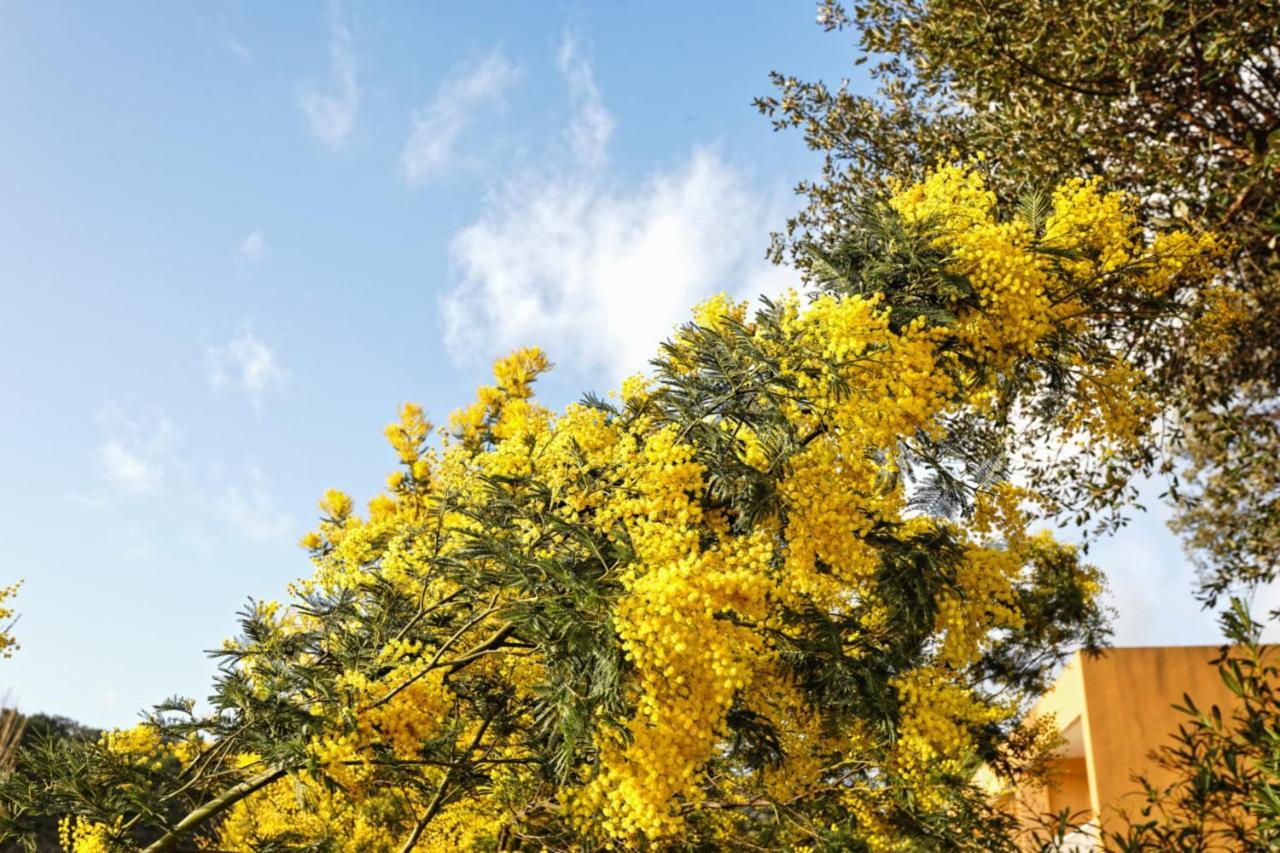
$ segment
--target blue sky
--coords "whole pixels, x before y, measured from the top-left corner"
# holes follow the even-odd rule
[[[95,725],[129,725],[139,709],[172,694],[204,696],[213,669],[202,652],[230,634],[246,596],[276,597],[309,567],[295,540],[314,522],[316,497],[333,485],[367,500],[395,462],[379,433],[402,400],[418,400],[440,421],[486,379],[488,359],[515,346],[539,342],[558,365],[541,394],[557,406],[640,368],[658,341],[700,297],[723,289],[740,296],[783,288],[792,277],[762,259],[769,234],[796,205],[789,188],[819,167],[796,134],[776,134],[750,105],[772,69],[833,82],[856,74],[846,36],[823,34],[810,1],[697,4],[126,4],[6,3],[0,13],[0,394],[0,582],[22,577],[18,655],[0,665],[0,685],[23,710],[64,714]],[[1214,624],[1190,599],[1191,573],[1157,511],[1092,552],[1113,579],[1121,643],[1213,642]]]

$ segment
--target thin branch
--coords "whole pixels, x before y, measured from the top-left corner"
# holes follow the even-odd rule
[[[414,849],[426,827],[439,811],[443,804],[447,788],[452,776],[454,768],[450,767],[445,773],[430,804],[423,815],[416,824],[401,849],[401,853],[409,853]],[[481,725],[465,751],[463,759],[477,748],[493,718],[493,714],[489,714]]]
[[[165,851],[174,851],[182,835],[223,811],[285,775],[286,771],[283,767],[272,768],[229,789],[219,796],[192,811],[162,837],[144,849],[143,853],[165,853]]]

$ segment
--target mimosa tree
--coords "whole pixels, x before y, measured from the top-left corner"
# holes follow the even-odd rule
[[[318,530],[304,539],[316,568],[283,602],[250,602],[237,637],[226,644],[208,712],[183,699],[162,703],[142,726],[92,742],[35,745],[3,787],[1,836],[19,840],[29,820],[57,814],[68,849],[228,850],[597,849],[1007,849],[1012,827],[969,782],[978,763],[1010,776],[1033,773],[1054,741],[1048,727],[1022,725],[1026,702],[1072,648],[1096,649],[1107,639],[1099,573],[1037,526],[1065,496],[1105,509],[1126,489],[1127,473],[1151,454],[1164,401],[1150,378],[1172,328],[1212,353],[1228,332],[1234,302],[1212,282],[1217,243],[1209,236],[1144,228],[1130,199],[1077,179],[1017,207],[998,202],[977,164],[938,167],[922,182],[859,208],[835,244],[813,255],[814,287],[755,307],[712,298],[662,348],[650,372],[555,414],[534,400],[533,382],[550,364],[535,348],[498,361],[494,381],[438,435],[413,404],[386,431],[400,464],[362,516],[342,492],[327,493]]]

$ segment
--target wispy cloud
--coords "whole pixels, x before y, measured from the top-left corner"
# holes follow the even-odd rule
[[[697,301],[721,289],[741,298],[780,290],[790,274],[767,263],[763,254],[777,206],[710,147],[695,148],[684,163],[627,186],[610,179],[602,170],[615,121],[606,109],[580,44],[567,38],[556,57],[574,109],[565,129],[567,163],[509,179],[492,194],[480,219],[456,234],[449,247],[457,281],[441,303],[446,341],[455,357],[489,357],[512,347],[534,343],[545,345],[553,357],[610,380],[643,368],[661,341]]]
[[[574,35],[567,33],[563,36],[557,56],[557,65],[566,83],[574,109],[573,117],[565,132],[576,160],[585,167],[596,168],[604,164],[610,139],[617,122],[606,108],[594,77],[594,72],[582,46]]]
[[[478,61],[456,68],[440,86],[432,102],[413,114],[411,133],[400,155],[400,173],[407,186],[417,187],[444,173],[455,161],[457,143],[465,130],[482,106],[500,103],[504,94],[519,77],[519,70],[503,54],[500,49],[496,49]]]
[[[253,51],[242,41],[233,34],[228,32],[223,35],[222,41],[225,47],[243,62],[251,62],[253,59]]]
[[[99,419],[108,435],[96,448],[94,458],[101,478],[118,493],[128,495],[140,495],[159,491],[164,483],[166,460],[176,438],[176,430],[172,422],[162,411],[154,410],[141,415],[129,416],[118,406],[111,405],[100,414]]]
[[[293,515],[278,508],[261,472],[255,468],[250,470],[250,482],[247,488],[228,487],[217,500],[216,506],[223,519],[243,536],[251,541],[285,543],[295,534],[296,521]]]
[[[361,94],[357,78],[356,63],[351,41],[351,31],[339,2],[333,0],[329,7],[329,48],[331,81],[327,88],[307,87],[301,92],[299,101],[311,131],[323,144],[335,150],[344,146],[353,131],[360,106]]]
[[[163,476],[162,467],[144,458],[138,453],[130,449],[117,439],[108,439],[98,447],[98,459],[101,471],[108,482],[122,491],[130,493],[142,493],[154,491],[160,486]]]
[[[282,388],[289,376],[288,371],[281,364],[274,350],[261,340],[250,329],[245,329],[225,344],[206,347],[206,360],[207,376],[211,386],[216,390],[230,389],[244,394],[254,408],[260,410],[266,395]]]
[[[245,236],[238,245],[235,254],[235,259],[238,263],[250,265],[260,265],[270,258],[270,249],[261,230],[254,230]]]

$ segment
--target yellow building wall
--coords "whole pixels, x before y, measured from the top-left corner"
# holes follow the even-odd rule
[[[1183,703],[1183,693],[1188,694],[1204,710],[1217,703],[1226,713],[1235,700],[1210,662],[1220,653],[1217,647],[1114,648],[1099,658],[1081,658],[1079,662],[1085,705],[1087,762],[1089,767],[1092,801],[1099,810],[1104,828],[1119,829],[1117,809],[1126,808],[1136,819],[1140,804],[1140,786],[1132,777],[1143,772],[1157,786],[1170,780],[1170,774],[1149,761],[1152,752],[1172,742],[1171,737],[1186,717],[1171,706]]]
[[[1055,762],[1051,770],[1052,781],[1047,794],[1048,813],[1056,814],[1065,809],[1071,815],[1081,815],[1082,819],[1087,821],[1093,817],[1089,782],[1085,758],[1064,758]]]
[[[1030,711],[1030,719],[1052,716],[1059,730],[1072,732],[1072,741],[1059,750],[1059,757],[1050,771],[1052,778],[1049,787],[1030,786],[1014,791],[1003,791],[1000,799],[1025,826],[1033,826],[1043,816],[1068,808],[1073,816],[1085,811],[1084,819],[1091,819],[1095,811],[1089,784],[1089,766],[1086,746],[1088,725],[1082,657],[1077,653],[1070,658],[1053,684]],[[989,783],[988,790],[996,790]]]
[[[1049,691],[1031,708],[1030,719],[1052,715],[1069,742],[1060,749],[1051,773],[1054,779],[1050,787],[1000,791],[998,798],[1027,826],[1035,825],[1039,817],[1066,808],[1080,819],[1098,818],[1104,830],[1123,830],[1122,808],[1137,820],[1142,801],[1141,786],[1133,777],[1144,773],[1156,786],[1169,782],[1171,774],[1151,762],[1151,754],[1168,744],[1186,717],[1171,706],[1183,703],[1183,693],[1189,694],[1199,707],[1206,710],[1216,704],[1229,714],[1235,700],[1211,662],[1219,655],[1219,646],[1115,648],[1096,658],[1073,654]]]

